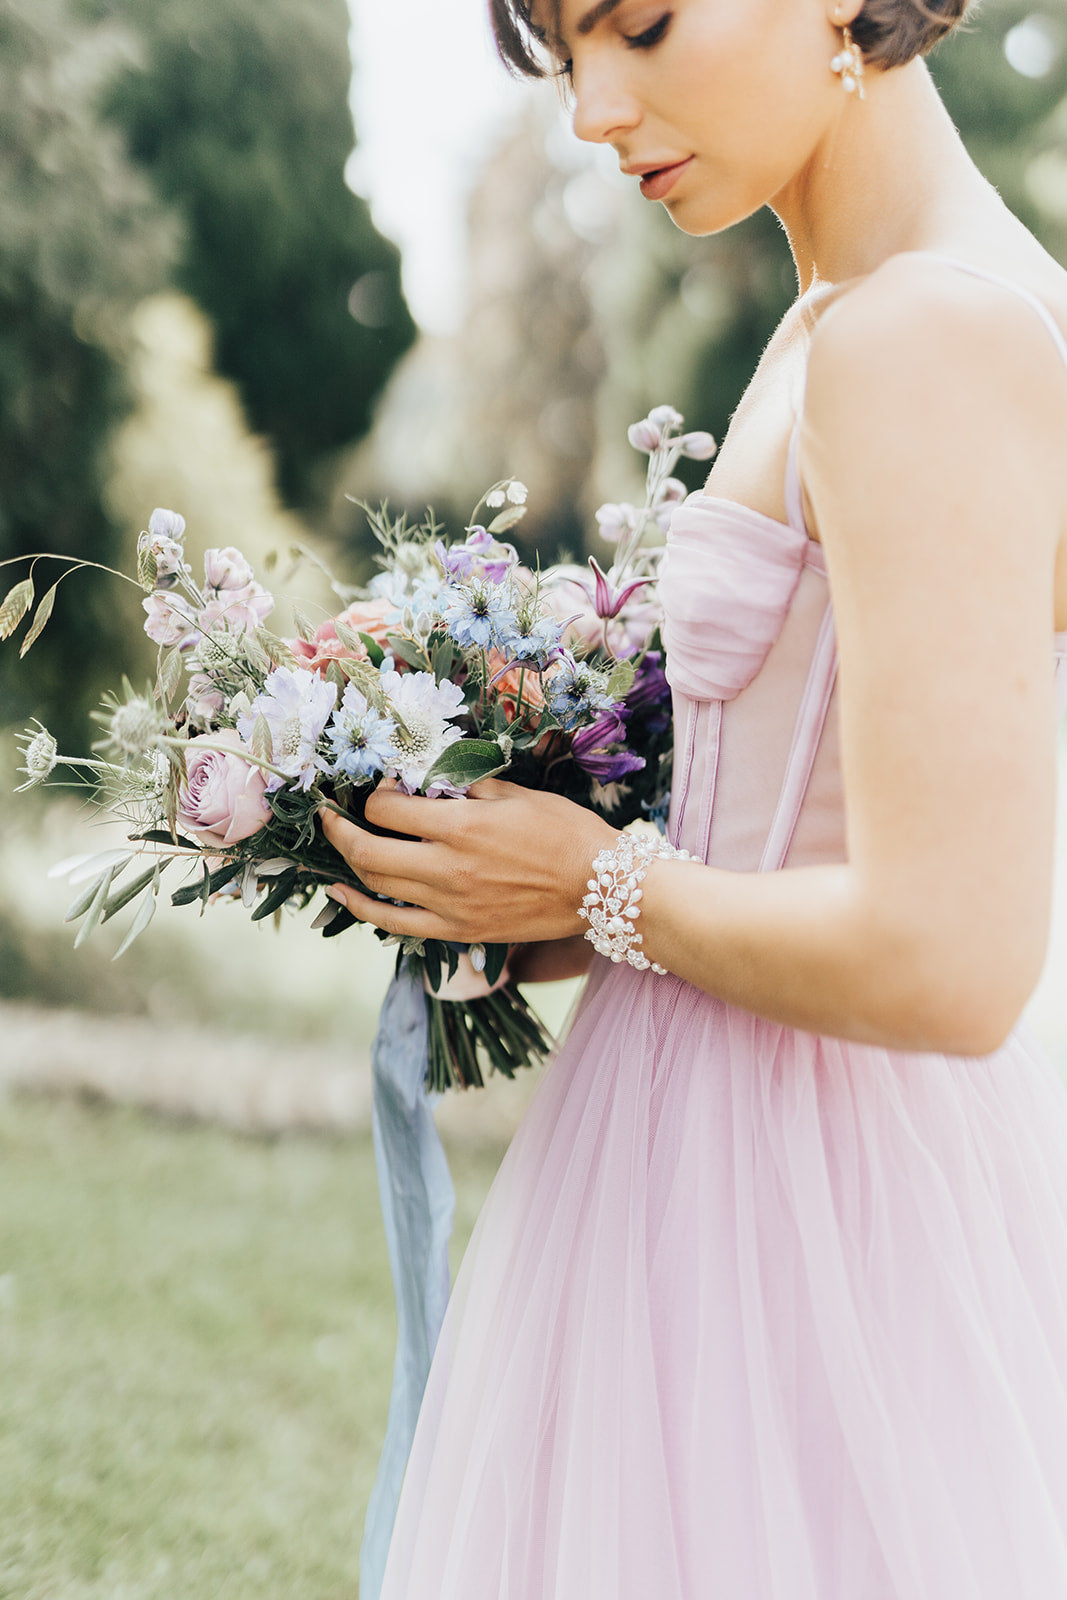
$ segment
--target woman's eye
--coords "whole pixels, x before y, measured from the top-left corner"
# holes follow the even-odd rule
[[[672,20],[672,14],[668,12],[649,28],[637,35],[631,36],[624,36],[628,48],[638,50],[647,50],[652,48],[664,38]]]

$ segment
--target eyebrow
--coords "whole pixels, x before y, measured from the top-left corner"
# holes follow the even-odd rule
[[[622,0],[598,0],[598,3],[585,13],[577,23],[576,30],[579,36],[585,36],[592,32],[602,20],[612,13]]]

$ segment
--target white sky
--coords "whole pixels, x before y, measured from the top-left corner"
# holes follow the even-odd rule
[[[525,92],[497,63],[489,33],[484,0],[348,0],[353,19],[353,53],[356,64],[353,98],[359,144],[347,172],[351,187],[370,200],[377,225],[400,245],[404,255],[404,285],[413,314],[428,332],[449,332],[457,325],[463,302],[464,227],[463,201],[507,118],[521,108]]]

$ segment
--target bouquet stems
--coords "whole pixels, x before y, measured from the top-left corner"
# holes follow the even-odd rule
[[[552,1040],[515,986],[508,984],[479,999],[452,1002],[428,995],[429,1039],[426,1086],[430,1092],[443,1092],[451,1088],[481,1087],[494,1071],[512,1079],[518,1070],[540,1063],[551,1049]]]

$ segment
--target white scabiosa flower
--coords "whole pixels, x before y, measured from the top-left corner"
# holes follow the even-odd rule
[[[420,789],[431,767],[445,749],[461,737],[461,730],[452,725],[452,720],[464,711],[463,691],[448,680],[438,684],[432,673],[403,673],[387,671],[380,674],[379,685],[395,718],[396,730],[392,737],[396,752],[386,769],[409,794]]]
[[[258,719],[262,717],[270,731],[272,746],[271,763],[289,777],[300,779],[300,788],[307,790],[326,764],[318,758],[317,747],[336,704],[338,688],[312,671],[280,667],[268,675],[264,690],[253,702],[248,714],[239,717],[237,725],[240,736],[250,748],[255,749],[255,730]],[[268,789],[278,788],[283,780],[272,775]]]

